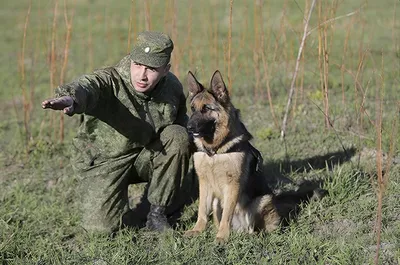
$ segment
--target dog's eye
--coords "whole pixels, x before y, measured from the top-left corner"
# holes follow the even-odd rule
[[[196,111],[194,107],[195,106],[191,106],[191,111],[194,112]]]
[[[215,110],[214,106],[210,105],[204,105],[202,109],[202,112],[212,111]]]

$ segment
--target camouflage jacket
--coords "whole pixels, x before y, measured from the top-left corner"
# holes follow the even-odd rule
[[[141,148],[153,140],[164,127],[173,124],[179,124],[186,127],[187,118],[186,100],[182,85],[175,75],[169,73],[161,80],[150,94],[137,92],[132,86],[130,76],[130,58],[126,55],[116,66],[98,70],[92,74],[84,75],[72,82],[61,86],[56,89],[56,97],[70,95],[75,101],[75,114],[84,113],[84,119],[80,127],[78,134],[74,139],[74,146],[93,157],[99,155],[105,158],[111,157],[116,158],[130,152],[134,149]]]

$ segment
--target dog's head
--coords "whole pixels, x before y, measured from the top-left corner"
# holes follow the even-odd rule
[[[198,82],[194,75],[189,70],[188,77],[188,85],[191,109],[192,113],[187,126],[188,132],[195,138],[200,138],[209,143],[213,142],[218,134],[223,132],[225,133],[228,129],[229,117],[232,107],[227,89],[220,72],[216,70],[211,79],[210,88],[206,89],[202,84]]]

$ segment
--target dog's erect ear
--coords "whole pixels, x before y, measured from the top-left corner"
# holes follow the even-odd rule
[[[197,80],[191,71],[190,72],[189,70],[187,79],[188,83],[189,96],[192,97],[201,92],[204,88]]]
[[[217,99],[219,101],[222,103],[227,103],[225,102],[229,101],[229,95],[225,84],[222,77],[221,73],[217,70],[213,75],[211,81],[210,87],[213,94]]]

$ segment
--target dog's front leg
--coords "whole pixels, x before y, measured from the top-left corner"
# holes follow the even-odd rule
[[[239,193],[239,185],[235,183],[230,183],[229,186],[225,188],[223,201],[223,205],[222,216],[220,224],[216,238],[217,243],[225,243],[228,239],[230,232],[230,228],[232,219],[238,199]]]
[[[203,231],[205,230],[207,223],[209,214],[210,214],[212,199],[212,193],[211,193],[209,188],[206,186],[207,184],[205,180],[199,177],[199,199],[198,216],[197,221],[193,229],[186,231],[184,235],[187,236],[192,236],[197,235]]]

